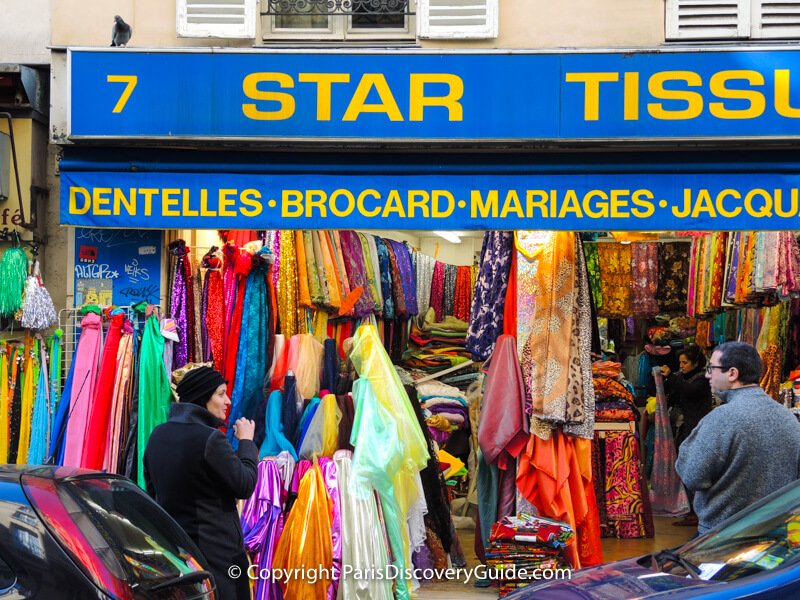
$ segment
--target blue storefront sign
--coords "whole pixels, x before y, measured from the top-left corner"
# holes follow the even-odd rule
[[[800,218],[800,172],[702,173],[688,171],[671,173],[408,173],[403,175],[371,173],[326,174],[314,173],[112,172],[98,171],[61,172],[61,224],[98,227],[179,228],[264,229],[404,229],[427,230],[468,229],[622,230],[765,230],[798,229]]]
[[[159,231],[134,229],[113,229],[75,228],[74,306],[89,304],[126,306],[137,304],[142,301],[153,304],[160,304],[163,234]]]
[[[203,138],[295,140],[468,141],[553,141],[760,138],[791,138],[800,136],[800,50],[738,49],[706,51],[695,50],[598,53],[443,53],[386,51],[342,52],[201,51],[197,52],[71,50],[69,56],[71,138]]]

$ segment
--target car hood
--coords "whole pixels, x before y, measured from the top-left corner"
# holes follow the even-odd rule
[[[573,572],[571,579],[531,585],[521,589],[508,596],[508,600],[605,600],[631,600],[641,598],[649,598],[663,593],[667,594],[692,588],[699,590],[704,587],[718,585],[718,583],[699,580],[662,573],[642,566],[637,563],[641,559],[635,558],[585,569]]]

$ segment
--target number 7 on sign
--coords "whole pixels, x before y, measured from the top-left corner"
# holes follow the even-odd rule
[[[114,113],[120,113],[124,108],[138,82],[138,76],[132,75],[107,75],[107,81],[113,83],[123,83],[127,84],[112,111]]]

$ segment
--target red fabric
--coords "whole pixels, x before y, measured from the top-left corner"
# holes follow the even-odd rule
[[[117,355],[122,333],[122,327],[125,320],[124,313],[112,316],[101,358],[100,369],[87,424],[87,429],[83,441],[82,457],[80,467],[96,470],[102,469],[114,392],[114,385],[117,361]]]
[[[521,370],[517,359],[516,340],[513,336],[503,334],[498,339],[493,354],[485,364],[488,368],[478,433],[478,439],[484,458],[488,464],[497,463],[499,468],[505,470],[523,450],[528,441],[528,418],[525,412],[525,390]]]
[[[232,315],[230,331],[227,339],[224,376],[227,382],[229,389],[233,389],[235,382],[236,363],[238,351],[239,340],[241,332],[242,317],[247,277],[252,266],[252,259],[250,255],[246,253],[240,253],[235,266],[237,281],[237,292],[233,316]],[[226,418],[230,408],[229,406],[226,412]]]
[[[225,321],[223,281],[221,271],[217,270],[207,272],[208,282],[208,304],[206,316],[206,325],[215,369],[220,372],[224,372],[224,337]]]
[[[517,335],[517,253],[515,250],[512,255],[509,279],[506,294],[504,307],[503,328],[504,334],[515,336]]]

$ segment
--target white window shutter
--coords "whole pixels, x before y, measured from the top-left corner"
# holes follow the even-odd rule
[[[750,32],[751,0],[666,0],[666,40],[713,39],[726,39],[749,38]]]
[[[793,38],[800,38],[800,0],[753,0],[752,15],[752,37],[764,39]]]
[[[489,39],[498,37],[499,21],[499,15],[498,0],[418,0],[417,6],[418,10],[418,33],[420,38],[435,39]]]
[[[245,38],[255,38],[257,0],[176,0],[177,16],[177,32],[179,37]]]

